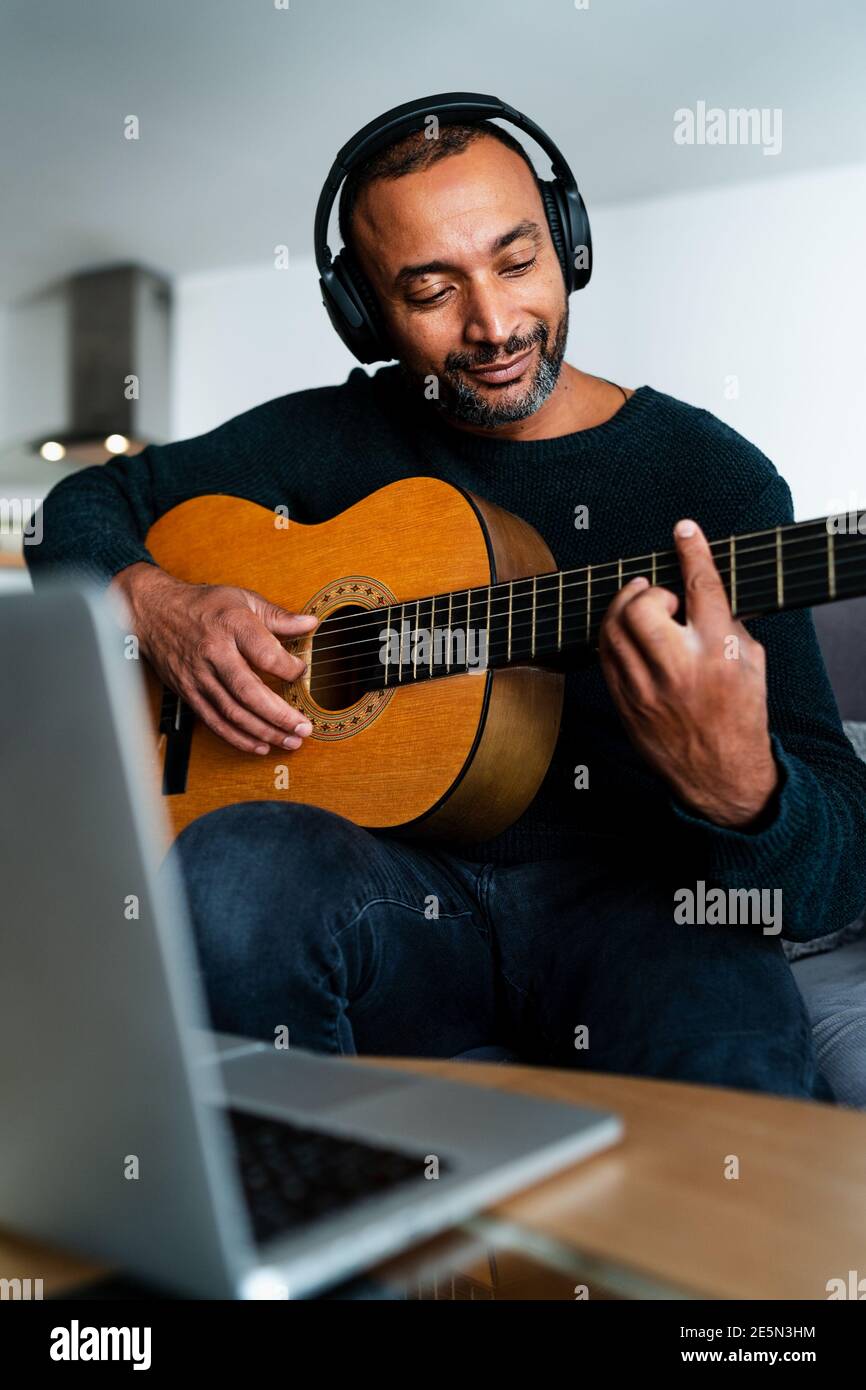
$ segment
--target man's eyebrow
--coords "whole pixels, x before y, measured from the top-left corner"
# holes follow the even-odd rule
[[[515,241],[523,237],[530,237],[539,245],[542,239],[539,224],[529,220],[524,220],[493,240],[489,248],[491,256],[506,248]],[[425,263],[403,266],[394,278],[394,287],[399,288],[420,275],[449,270],[453,268],[447,261],[434,260]]]

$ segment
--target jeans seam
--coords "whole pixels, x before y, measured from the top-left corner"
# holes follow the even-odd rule
[[[471,870],[472,884],[469,889],[452,866],[452,860],[456,857],[444,852],[431,852],[431,856],[450,880],[456,897],[473,897],[475,905],[464,913],[451,915],[469,915],[485,940],[489,941],[491,934],[488,914],[485,907],[483,883],[494,867],[492,863],[478,864],[463,860],[460,861],[462,868]]]
[[[370,908],[377,905],[386,904],[398,906],[423,916],[424,910],[402,900],[388,897],[378,897],[369,900],[360,908],[350,920],[341,927],[332,931],[332,936],[336,939],[345,931],[356,925],[361,916]],[[427,919],[433,921],[442,919],[453,920],[472,915],[471,910],[467,909],[457,913],[446,913],[440,912],[436,918]]]
[[[329,935],[332,950],[337,954],[338,960],[331,969],[319,975],[318,980],[318,987],[324,990],[331,978],[340,969],[339,949],[336,941],[334,932],[330,930]],[[332,1033],[336,1052],[342,1056],[346,1055],[340,1040],[338,1030],[338,1023],[340,1015],[340,1002],[334,999],[334,1012],[332,1022]],[[328,990],[328,994],[332,996],[332,991]]]

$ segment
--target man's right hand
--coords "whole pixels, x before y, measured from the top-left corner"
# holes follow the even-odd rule
[[[196,585],[177,580],[154,565],[141,561],[120,572],[111,583],[126,601],[141,650],[163,682],[180,695],[210,729],[241,751],[265,754],[273,747],[295,750],[312,731],[309,721],[262,680],[259,672],[293,682],[305,671],[307,663],[287,652],[279,639],[312,633],[318,620],[312,616],[289,613],[250,589],[228,586]]]

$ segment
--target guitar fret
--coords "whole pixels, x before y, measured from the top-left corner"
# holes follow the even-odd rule
[[[467,589],[465,592],[465,616],[463,626],[463,668],[464,672],[468,671],[470,666],[470,642],[471,620],[471,590]]]
[[[586,621],[585,638],[588,645],[591,631],[591,567],[587,566],[586,572],[587,576],[586,609]]]
[[[537,576],[533,576],[532,585],[532,606],[531,649],[531,656],[535,658],[536,640],[536,604]]]
[[[466,669],[481,670],[486,669],[486,641],[481,613],[477,611],[483,603],[483,589],[468,590],[467,616]],[[476,611],[473,619],[473,601]]]
[[[732,615],[736,618],[737,612],[737,590],[736,567],[735,544],[735,536],[730,536],[730,599]]]
[[[405,603],[401,605],[401,619],[400,624],[399,647],[398,679],[402,684],[403,674],[404,655],[405,617]]]
[[[513,592],[513,579],[509,584],[508,621],[507,648],[507,661],[511,661],[512,639],[512,614]]]
[[[560,584],[559,573],[545,573],[535,576],[532,582],[533,586],[532,597],[534,612],[534,629],[530,660],[547,654],[551,655],[559,649],[560,633],[559,614],[560,610],[559,595]]]
[[[448,610],[446,634],[447,634],[446,657],[446,673],[450,673],[451,643],[452,615],[453,595],[449,593],[448,598]]]
[[[563,572],[560,571],[558,577],[558,606],[557,629],[557,651],[561,653],[562,647],[562,632],[563,610]]]
[[[417,680],[417,659],[420,619],[420,598],[416,603],[414,645],[412,658],[413,672],[413,680]]]
[[[429,674],[432,679],[434,670],[434,659],[435,637],[436,628],[435,627],[435,595],[431,599],[430,642],[430,655]]]
[[[776,553],[777,605],[780,610],[784,605],[783,551],[781,526],[776,526]]]
[[[784,559],[784,605],[804,606],[813,602],[826,601],[828,572],[827,535],[826,526],[821,526],[819,531],[813,523],[802,523],[782,528],[782,540]],[[778,583],[774,587],[774,597],[778,599]]]

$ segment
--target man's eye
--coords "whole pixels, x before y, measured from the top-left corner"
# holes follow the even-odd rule
[[[417,299],[408,301],[414,305],[423,307],[425,305],[433,304],[441,300],[448,292],[447,287],[430,298],[419,300]]]
[[[447,295],[449,291],[448,286],[431,297],[424,299],[410,299],[410,304],[419,307],[423,307],[435,304],[442,301]],[[521,274],[535,265],[537,258],[533,256],[530,260],[506,267],[505,272],[509,274]]]

